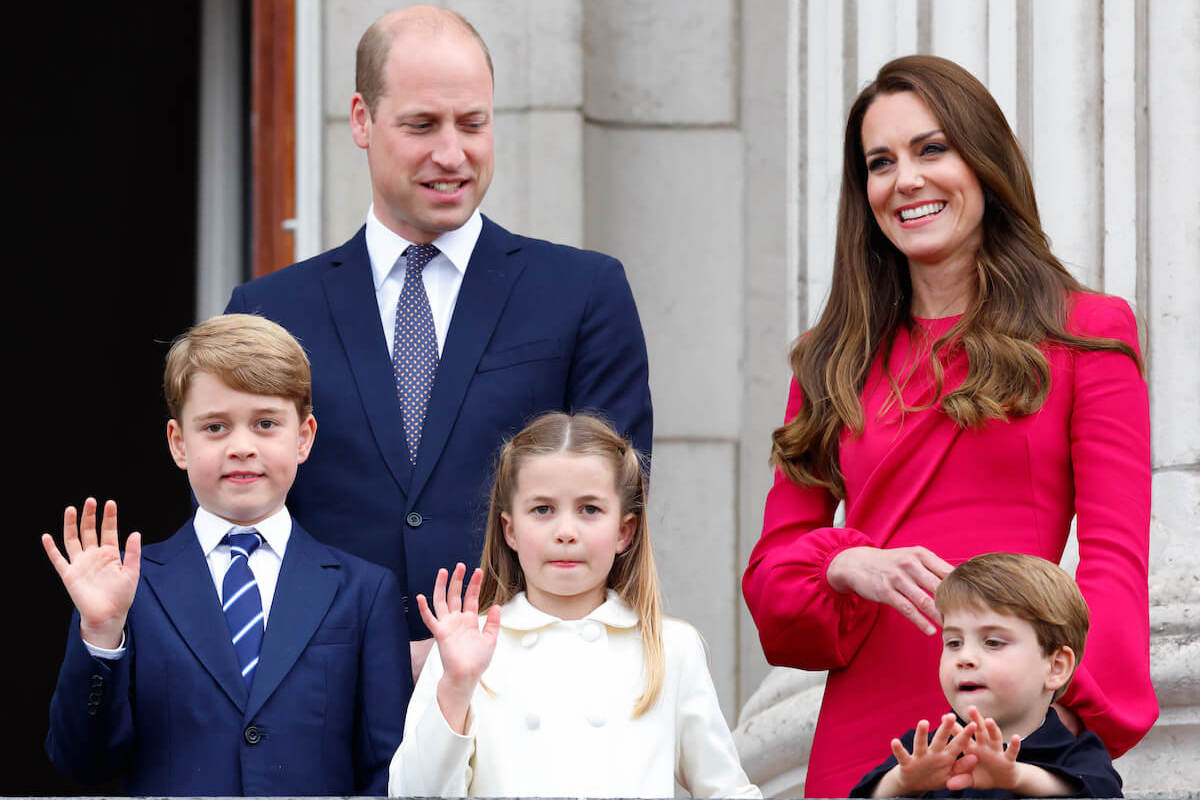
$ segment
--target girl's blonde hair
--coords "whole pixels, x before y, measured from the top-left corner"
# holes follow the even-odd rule
[[[531,458],[558,453],[600,457],[612,464],[616,491],[621,503],[621,517],[632,513],[636,519],[634,535],[628,547],[615,558],[607,583],[638,615],[646,669],[646,688],[635,704],[632,715],[637,718],[653,706],[660,694],[665,670],[660,592],[646,518],[646,477],[642,456],[606,422],[592,415],[556,413],[540,415],[504,444],[498,456],[491,494],[481,564],[484,573],[480,596],[480,614],[495,604],[503,604],[527,588],[517,555],[506,543],[501,513],[511,514],[520,468]]]

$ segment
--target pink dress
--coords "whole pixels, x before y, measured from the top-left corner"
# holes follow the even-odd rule
[[[889,389],[878,356],[863,390],[865,429],[861,436],[842,435],[839,457],[846,484],[846,527],[831,527],[836,501],[824,489],[797,486],[778,472],[765,504],[763,533],[743,578],[743,591],[770,663],[829,672],[805,784],[808,797],[845,797],[857,781],[890,753],[889,742],[924,718],[934,720],[949,708],[938,683],[939,636],[926,636],[889,606],[833,591],[824,578],[828,562],[839,552],[854,545],[894,548],[921,544],[954,565],[983,552],[1016,550],[1059,562],[1075,514],[1081,559],[1075,576],[1091,611],[1091,628],[1084,656],[1063,700],[1102,739],[1115,758],[1138,742],[1157,718],[1158,708],[1149,675],[1147,559],[1150,504],[1149,412],[1146,385],[1131,358],[1115,352],[1083,352],[1046,345],[1052,380],[1046,405],[1033,415],[988,423],[980,429],[959,429],[936,408],[901,416],[896,404],[881,414]],[[1137,326],[1126,302],[1102,295],[1074,295],[1067,328],[1075,333],[1123,340],[1137,348]],[[898,331],[889,366],[898,380],[957,318],[918,322],[914,332]],[[903,389],[908,405],[925,404],[934,390],[926,370],[919,370]],[[946,366],[945,387],[956,387],[966,375],[966,356],[961,355]],[[800,408],[799,388],[793,379],[786,413],[789,420]]]

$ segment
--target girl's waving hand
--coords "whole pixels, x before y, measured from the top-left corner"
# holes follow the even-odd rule
[[[418,609],[424,622],[435,637],[444,669],[437,690],[438,704],[448,725],[460,735],[466,732],[471,697],[496,648],[500,619],[500,605],[493,605],[489,608],[485,625],[480,629],[478,615],[480,588],[483,576],[482,570],[476,568],[468,584],[464,597],[462,589],[466,566],[460,562],[449,577],[445,568],[439,570],[435,583],[432,611],[424,595],[417,594]]]

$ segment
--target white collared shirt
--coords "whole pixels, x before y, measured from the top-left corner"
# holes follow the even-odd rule
[[[253,525],[263,539],[262,544],[249,556],[249,565],[257,582],[264,613],[264,625],[268,622],[272,601],[284,555],[291,534],[292,520],[285,506],[276,513]],[[231,562],[230,548],[228,544],[221,544],[221,540],[235,525],[213,514],[202,507],[198,507],[194,519],[194,528],[212,576],[218,597],[221,597],[223,581]]]
[[[450,323],[466,269],[482,229],[482,216],[477,208],[460,228],[441,234],[431,242],[441,251],[423,268],[422,277],[431,308],[440,354],[444,348]],[[367,214],[365,236],[382,326],[389,354],[393,348],[396,308],[404,283],[406,264],[401,256],[411,243],[387,227],[375,216],[373,203]]]
[[[279,511],[254,525],[262,538],[262,543],[249,558],[249,565],[258,585],[264,614],[264,628],[269,618],[270,609],[280,570],[292,528],[292,520],[285,506]],[[224,577],[231,563],[230,546],[220,542],[235,524],[213,514],[202,507],[198,507],[193,521],[194,529],[211,574],[218,598],[224,600],[221,596]],[[120,645],[115,649],[100,648],[84,640],[83,644],[92,656],[114,660],[123,657],[125,650],[125,635],[123,631]]]

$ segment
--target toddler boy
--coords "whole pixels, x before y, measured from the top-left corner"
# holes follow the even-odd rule
[[[213,318],[176,339],[168,355],[163,385],[171,414],[166,434],[173,459],[186,473],[199,508],[171,539],[142,548],[139,533],[129,534],[123,560],[118,549],[116,503],[107,502],[97,537],[95,500],[86,500],[78,523],[73,506],[64,511],[64,557],[47,533],[42,542],[76,607],[52,705],[46,751],[59,770],[85,783],[119,777],[126,792],[136,795],[340,795],[385,794],[390,760],[400,741],[411,684],[407,629],[398,585],[390,571],[316,542],[292,519],[283,503],[300,464],[307,458],[315,437],[309,362],[298,342],[281,326],[260,317],[239,314]]]
[[[934,601],[943,618],[943,648],[938,672],[943,690],[955,713],[945,715],[932,735],[926,719],[891,744],[893,756],[863,778],[851,793],[851,797],[923,796],[928,797],[1120,797],[1121,781],[1101,740],[1089,731],[1075,738],[1049,705],[1065,691],[1083,652],[1089,623],[1087,606],[1073,579],[1059,567],[1039,557],[1013,553],[992,553],[975,557],[957,567],[939,584]]]

